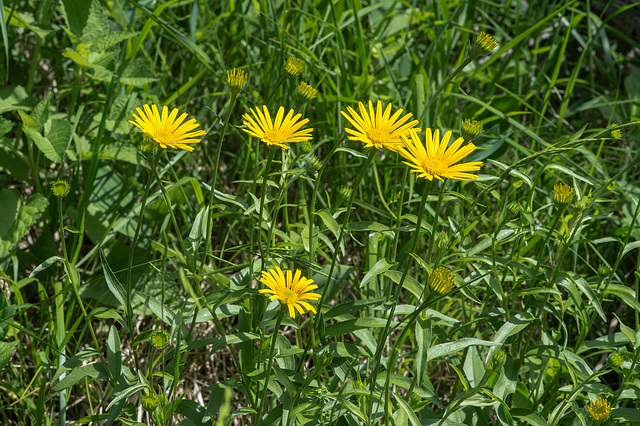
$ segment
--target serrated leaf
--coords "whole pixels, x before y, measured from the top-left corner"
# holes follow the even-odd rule
[[[29,101],[29,97],[25,89],[21,86],[15,86],[7,85],[0,87],[0,114],[11,111],[20,110],[30,110],[31,108]]]
[[[5,135],[6,134],[11,130],[13,126],[12,122],[0,117],[0,137]]]
[[[43,262],[34,269],[29,276],[29,278],[31,278],[38,274],[40,272],[50,267],[50,266],[63,259],[62,257],[58,256],[52,256]]]
[[[125,309],[128,309],[127,304],[126,290],[119,281],[111,269],[101,249],[100,252],[100,257],[104,272],[105,278],[107,285],[111,292],[121,304]]]
[[[17,345],[17,340],[12,342],[0,342],[0,371],[2,371],[11,358],[14,350]]]
[[[68,47],[62,54],[62,56],[66,57],[72,60],[79,65],[86,68],[93,68],[94,65],[89,61],[88,57],[84,56],[79,52]]]
[[[156,76],[146,63],[142,58],[136,58],[128,62],[121,77],[121,82],[128,85],[136,86],[140,86],[154,82],[158,80]]]
[[[137,35],[137,32],[109,32],[99,36],[92,42],[91,46],[91,50],[96,52],[100,52],[105,50],[112,46]]]
[[[33,17],[33,15],[27,12],[20,12],[14,9],[12,11],[9,7],[4,7],[4,12],[5,18],[10,16],[8,23],[8,25],[21,27],[34,32],[43,40],[50,32],[50,30],[48,30],[35,24],[35,20]],[[0,4],[1,7],[1,1]]]
[[[13,222],[4,237],[0,238],[0,258],[4,257],[10,250],[14,248],[36,222],[49,205],[48,200],[40,194],[34,194],[28,199],[26,204],[22,208],[18,216]]]
[[[57,150],[53,143],[34,129],[29,127],[23,127],[23,129],[31,138],[36,145],[40,150],[50,161],[58,163],[62,161],[62,158],[60,154],[58,154]]]

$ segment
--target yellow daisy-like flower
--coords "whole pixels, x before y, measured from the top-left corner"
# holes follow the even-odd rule
[[[142,130],[144,134],[153,140],[163,149],[169,147],[176,149],[183,149],[192,152],[194,148],[188,145],[198,143],[201,141],[198,137],[207,134],[202,130],[193,130],[200,127],[195,118],[183,123],[188,114],[184,113],[177,118],[179,110],[174,108],[170,114],[167,106],[162,107],[162,115],[155,104],[150,106],[145,104],[143,107],[144,113],[140,108],[136,108],[138,115],[133,114],[135,121],[128,120],[129,122]]]
[[[279,300],[281,304],[286,305],[292,318],[295,318],[296,309],[300,314],[304,314],[304,309],[316,313],[315,308],[305,300],[318,300],[321,296],[311,291],[317,289],[317,285],[313,284],[313,280],[301,276],[301,271],[296,269],[295,276],[290,270],[286,272],[286,276],[278,266],[275,270],[270,269],[269,272],[263,271],[260,281],[266,285],[269,289],[260,289],[259,293],[271,293],[270,300]]]
[[[605,420],[609,417],[610,411],[611,404],[607,403],[607,399],[601,398],[599,396],[595,402],[591,401],[589,405],[588,410],[593,420],[597,421],[601,421]]]
[[[348,139],[364,142],[366,147],[374,147],[378,149],[383,147],[396,152],[404,144],[400,136],[408,135],[410,129],[414,129],[418,134],[421,130],[415,127],[418,125],[418,120],[408,121],[412,116],[410,112],[401,117],[402,109],[397,110],[391,117],[392,104],[388,104],[384,111],[382,102],[378,100],[375,112],[373,107],[373,103],[369,100],[369,106],[368,111],[360,101],[359,105],[360,114],[350,107],[347,107],[348,114],[341,110],[342,114],[356,129],[344,129],[350,135]]]
[[[248,114],[243,114],[244,124],[247,128],[243,130],[250,135],[258,138],[269,145],[275,145],[285,149],[290,149],[285,143],[302,142],[312,139],[312,134],[313,128],[298,130],[310,120],[306,119],[298,121],[302,115],[298,114],[294,116],[294,109],[290,110],[286,117],[284,115],[284,107],[280,106],[273,123],[266,105],[263,105],[263,112],[258,109],[250,109],[253,117]]]
[[[430,285],[432,289],[436,292],[440,294],[444,294],[448,292],[452,289],[456,287],[455,278],[453,273],[447,268],[441,266],[436,269],[431,273],[430,278]]]
[[[227,81],[230,91],[237,94],[239,92],[243,89],[248,79],[248,75],[245,71],[236,69],[235,68],[232,70],[227,72]]]
[[[300,73],[304,67],[304,63],[299,59],[292,56],[291,56],[286,60],[285,65],[285,70],[289,75],[294,76],[300,74]]]
[[[435,130],[432,135],[431,129],[427,128],[426,133],[425,144],[423,145],[417,133],[412,129],[409,137],[402,136],[405,145],[397,152],[408,161],[403,162],[412,168],[411,173],[418,173],[418,177],[422,177],[431,180],[435,177],[440,180],[444,178],[465,181],[471,179],[477,179],[477,176],[468,172],[479,170],[483,162],[473,162],[454,164],[462,159],[475,150],[476,146],[472,142],[462,146],[464,139],[461,137],[455,140],[451,146],[448,145],[452,132],[448,130],[440,142],[439,130]]]
[[[569,186],[561,183],[555,185],[553,191],[554,197],[554,201],[558,204],[566,204],[570,202],[572,198],[573,193],[574,189]]]
[[[64,180],[57,180],[52,186],[52,191],[54,195],[61,198],[66,196],[69,192],[70,188],[69,184]]]

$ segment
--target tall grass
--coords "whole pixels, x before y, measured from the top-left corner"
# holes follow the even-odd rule
[[[3,2],[0,104],[0,419],[3,424],[279,424],[284,425],[629,424],[640,422],[639,395],[640,316],[639,144],[640,101],[639,42],[632,24],[640,15],[637,5],[600,2],[463,2],[255,1],[251,2],[62,0]],[[340,112],[377,99],[419,119],[422,139],[428,127],[459,136],[464,118],[481,122],[485,130],[473,142],[478,148],[463,161],[483,161],[475,181],[417,179],[399,154],[349,139],[345,129],[353,127]],[[167,149],[145,150],[150,141],[128,121],[142,104],[174,107],[196,119],[206,134],[192,151]],[[243,116],[264,105],[271,111],[295,109],[314,131],[312,141],[272,147],[247,134]],[[277,267],[313,279],[319,299],[292,318],[286,305],[265,295],[264,273]],[[468,58],[481,30],[500,42],[495,52]],[[231,95],[226,73],[235,67],[249,74],[245,89]],[[563,183],[574,190],[569,203],[554,202],[554,186]],[[283,65],[292,56],[305,64],[300,75],[290,77]],[[443,294],[432,287],[441,273],[456,284]],[[51,187],[60,179],[69,183],[69,194],[58,198]],[[319,90],[307,101],[298,92],[301,81]]]

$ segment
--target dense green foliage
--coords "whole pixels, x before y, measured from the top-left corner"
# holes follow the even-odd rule
[[[0,52],[0,275],[0,423],[10,425],[85,423],[127,424],[436,425],[589,425],[598,421],[596,398],[605,399],[604,424],[640,423],[640,219],[639,123],[640,119],[640,6],[631,2],[454,2],[266,1],[4,0],[0,4],[3,43]],[[475,181],[417,179],[397,153],[346,138],[351,125],[340,112],[372,99],[413,114],[423,128],[450,130],[458,138],[463,119],[474,119],[485,126],[467,160],[484,162]],[[149,140],[128,121],[142,104],[166,105],[194,117],[207,133],[192,152],[171,149],[141,150]],[[295,108],[314,130],[310,143],[289,143],[290,150],[268,145],[246,134],[242,115],[261,106]],[[261,271],[279,267],[313,278],[321,299],[311,303],[316,311],[290,317],[285,306],[259,292]],[[467,60],[481,30],[500,42],[495,51]],[[250,75],[245,89],[230,97],[226,71],[237,67]],[[429,287],[438,274],[452,274],[457,287],[443,295]],[[570,203],[554,203],[554,185],[562,183],[574,189]],[[285,73],[284,62],[293,55],[305,64],[297,77]],[[301,81],[319,90],[307,103],[297,91]],[[52,187],[59,179],[69,183],[69,195],[57,198]]]

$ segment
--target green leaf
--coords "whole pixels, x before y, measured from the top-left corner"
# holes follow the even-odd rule
[[[96,52],[100,52],[109,48],[110,47],[130,38],[134,37],[139,33],[133,32],[108,32],[97,37],[91,44],[91,50]]]
[[[3,220],[0,220],[0,241],[6,237],[15,221],[17,220],[22,206],[22,198],[20,194],[17,190],[11,188],[7,188],[0,191],[0,216]]]
[[[620,421],[632,423],[630,422],[640,422],[640,410],[631,408],[618,408],[611,410],[611,418]]]
[[[393,394],[395,398],[395,400],[406,415],[413,426],[421,426],[422,424],[411,407],[407,403],[404,399],[404,397],[398,395],[394,392]]]
[[[367,284],[370,280],[385,272],[395,265],[397,263],[390,263],[385,259],[387,258],[383,258],[376,262],[376,263],[367,273],[363,279],[359,286],[361,288]]]
[[[460,352],[470,346],[500,346],[502,344],[473,338],[463,338],[453,342],[449,342],[433,346],[429,351],[428,356],[428,361],[434,360],[453,353]]]
[[[106,259],[102,250],[100,250],[100,257],[104,272],[106,282],[111,292],[121,304],[125,309],[128,309],[127,302],[126,291],[113,272],[110,267]]]
[[[11,130],[13,126],[12,122],[1,117],[0,118],[0,137],[5,135],[6,134]]]
[[[636,330],[633,329],[625,325],[618,316],[614,312],[614,314],[618,320],[620,327],[621,332],[627,337],[632,344],[634,351],[637,347],[639,343],[637,340],[636,335]]]
[[[57,393],[58,392],[71,387],[82,380],[87,377],[98,378],[105,380],[108,378],[105,370],[103,364],[99,363],[94,363],[85,365],[78,368],[69,373],[66,377],[53,386],[52,391]]]
[[[4,235],[0,237],[0,259],[10,252],[27,233],[40,217],[49,205],[48,200],[40,194],[33,194],[27,201],[26,205],[23,206],[18,216],[11,225]]]
[[[5,86],[0,86],[0,114],[11,111],[20,110],[26,111],[32,109],[29,100],[29,96],[26,91],[22,86],[15,86],[7,85]]]
[[[380,297],[382,298],[368,299],[360,299],[339,304],[328,311],[323,315],[326,320],[334,318],[338,316],[348,314],[359,311],[366,307],[377,306],[386,301],[386,297]]]
[[[638,301],[635,295],[634,290],[626,286],[615,284],[610,284],[604,292],[605,295],[608,294],[614,295],[621,299],[622,301],[637,312],[640,313],[640,301]]]
[[[9,174],[15,179],[21,182],[27,182],[29,178],[29,170],[30,168],[25,156],[22,152],[14,150],[8,147],[0,146],[0,169]]]
[[[415,337],[418,348],[415,365],[415,373],[416,380],[419,385],[423,385],[424,376],[427,366],[428,350],[431,345],[432,338],[431,337],[432,333],[431,326],[431,319],[418,317],[415,326]]]
[[[489,349],[487,356],[487,363],[489,363],[495,353],[508,338],[518,333],[525,328],[532,322],[536,320],[534,316],[527,312],[520,312],[504,324],[503,324],[495,335],[493,341],[501,346],[496,346]]]
[[[138,87],[157,81],[157,77],[142,58],[136,58],[128,62],[121,77],[121,82],[127,85],[136,86]]]
[[[108,369],[110,373],[112,378],[116,378],[120,377],[122,365],[121,364],[121,344],[119,335],[115,327],[112,325],[110,326],[107,341],[107,359]]]
[[[23,126],[24,131],[28,134],[46,157],[53,162],[62,162],[63,156],[69,144],[71,135],[71,124],[66,120],[61,120],[57,119],[48,121],[44,126],[45,133],[46,137],[32,127]]]
[[[456,373],[461,383],[465,390],[465,391],[469,391],[470,386],[462,371],[459,370],[456,366],[451,363],[450,362],[450,367],[452,367]]]
[[[14,9],[12,10],[7,7],[3,7],[4,15],[5,15],[3,20],[10,16],[8,24],[14,26],[21,27],[34,32],[36,34],[43,40],[51,31],[39,26],[35,24],[35,20],[33,17],[33,15],[27,12],[20,12]],[[0,7],[2,7],[2,3],[0,0]],[[5,44],[8,40],[4,40]]]
[[[19,110],[19,114],[23,120],[24,126],[35,130],[40,131],[48,120],[49,118],[49,107],[53,92],[49,92],[45,98],[40,101],[32,110],[31,114],[26,114],[28,113]]]
[[[89,58],[85,56],[81,53],[71,48],[67,48],[62,54],[62,56],[66,57],[72,60],[79,65],[86,68],[93,68],[94,66],[89,60]]]
[[[14,341],[12,342],[0,342],[0,371],[2,371],[11,358],[13,354],[14,350],[18,343],[18,341]]]
[[[530,409],[522,408],[513,408],[510,410],[512,417],[527,423],[533,426],[547,426],[548,424],[545,419],[536,412]]]
[[[63,259],[62,257],[58,256],[52,256],[43,262],[34,269],[29,276],[30,279],[40,272],[50,267],[50,266]]]
[[[623,250],[621,258],[622,257],[624,257],[628,252],[637,248],[640,247],[640,241],[636,241],[626,244]]]
[[[353,332],[357,330],[373,328],[382,328],[386,326],[387,319],[366,317],[364,318],[352,319],[343,321],[330,325],[325,328],[325,333],[327,337],[345,335]],[[392,326],[395,326],[398,322],[392,321]]]

